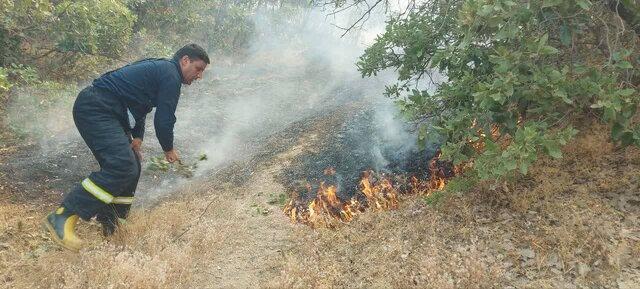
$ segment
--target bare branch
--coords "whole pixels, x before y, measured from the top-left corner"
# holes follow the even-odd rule
[[[346,31],[340,36],[343,37],[350,31],[359,24],[361,24],[361,20],[364,24],[369,17],[373,9],[385,0],[377,0],[373,5],[369,5],[368,2],[364,1],[369,7],[359,19],[355,21],[352,25],[347,28],[340,28]]]
[[[355,1],[353,3],[347,6],[340,9],[335,10],[332,12],[327,14],[326,17],[332,16],[342,12],[351,8],[355,6],[361,2]]]
[[[36,56],[35,55],[33,59],[40,59],[45,57],[53,53],[68,54],[68,53],[81,54],[95,56],[104,57],[113,60],[117,60],[123,62],[127,62],[127,61],[119,57],[115,56],[107,55],[99,53],[95,53],[87,51],[79,50],[63,50],[59,48],[55,47],[49,48],[41,48],[43,47],[39,48],[38,49],[46,51],[41,55]]]

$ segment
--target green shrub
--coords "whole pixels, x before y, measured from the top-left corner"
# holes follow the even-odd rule
[[[113,0],[108,1],[90,0],[82,0],[80,1],[62,1],[55,6],[54,13],[59,16],[51,32],[55,33],[56,45],[61,52],[67,51],[94,54],[115,58],[120,56],[127,50],[132,33],[132,27],[137,17],[121,1]]]
[[[472,161],[475,172],[482,180],[495,180],[518,172],[526,174],[530,165],[542,154],[557,158],[562,156],[561,149],[577,132],[572,123],[595,114],[612,126],[612,140],[624,145],[640,145],[639,125],[633,121],[639,99],[632,80],[637,77],[637,51],[630,48],[637,46],[637,37],[632,30],[624,28],[614,13],[606,6],[606,2],[543,0],[522,1],[500,0],[451,0],[427,2],[407,15],[392,16],[385,31],[365,52],[357,64],[363,76],[370,76],[388,68],[398,69],[398,82],[387,87],[386,94],[396,99],[404,114],[420,128],[420,139],[443,139],[442,149],[443,157],[456,163]],[[436,89],[416,89],[417,83],[428,81],[434,71],[446,76]]]

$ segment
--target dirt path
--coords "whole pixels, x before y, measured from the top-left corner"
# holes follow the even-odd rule
[[[209,273],[200,277],[194,284],[211,284],[211,287],[238,288],[257,288],[266,281],[279,275],[279,268],[270,268],[270,264],[279,263],[283,253],[292,244],[291,233],[291,225],[277,207],[266,205],[268,201],[268,194],[272,192],[282,192],[285,187],[275,182],[270,170],[278,168],[267,168],[267,170],[255,174],[247,185],[226,191],[227,196],[237,196],[226,209],[225,217],[233,220],[233,226],[222,232],[218,232],[229,236],[229,246],[221,247],[217,253],[222,256],[219,261],[205,264],[204,270]],[[205,222],[217,222],[217,219],[204,217]]]
[[[362,103],[351,103],[324,117],[316,118],[306,124],[308,129],[303,132],[295,131],[295,139],[286,139],[287,148],[258,162],[251,175],[241,186],[224,189],[220,192],[231,200],[222,208],[215,204],[210,210],[225,211],[214,216],[206,215],[202,218],[204,228],[198,230],[207,230],[207,224],[215,223],[225,218],[233,220],[233,225],[215,233],[229,236],[229,246],[221,247],[218,253],[223,258],[217,262],[204,264],[204,272],[195,283],[198,287],[208,283],[213,288],[251,288],[264,287],[267,283],[280,275],[286,254],[299,244],[299,240],[294,233],[301,230],[311,232],[310,228],[292,223],[282,212],[282,204],[278,203],[279,195],[289,190],[278,180],[288,166],[296,159],[303,155],[315,152],[324,144],[320,136],[327,135],[344,121],[351,111],[360,106]],[[278,135],[273,141],[280,140]]]

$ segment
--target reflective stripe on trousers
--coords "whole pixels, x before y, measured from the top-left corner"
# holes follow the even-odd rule
[[[115,197],[97,185],[92,181],[88,177],[82,181],[82,185],[86,191],[90,193],[95,197],[103,202],[107,204],[132,204],[134,197]]]

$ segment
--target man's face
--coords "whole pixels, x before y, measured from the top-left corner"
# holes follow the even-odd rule
[[[183,84],[190,85],[194,80],[201,79],[204,71],[207,65],[203,60],[197,59],[193,60],[189,58],[189,57],[185,55],[180,60],[180,65],[183,77],[182,82]]]

